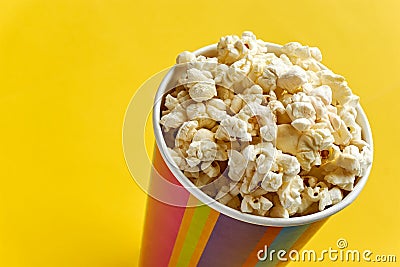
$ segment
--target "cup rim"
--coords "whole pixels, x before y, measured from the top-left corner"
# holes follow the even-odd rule
[[[338,203],[322,211],[307,215],[295,217],[283,218],[266,217],[244,213],[229,207],[217,201],[209,196],[193,185],[191,181],[178,169],[168,151],[164,139],[159,121],[161,117],[161,101],[156,101],[162,99],[163,95],[172,79],[174,72],[174,67],[172,67],[165,76],[160,84],[155,97],[153,108],[153,126],[155,135],[156,143],[159,149],[161,156],[172,173],[182,186],[203,203],[213,209],[227,216],[248,223],[266,226],[285,227],[309,224],[329,217],[343,209],[352,203],[357,197],[365,186],[371,171],[372,163],[368,168],[365,174],[357,183],[352,191]],[[373,158],[373,146],[372,131],[366,115],[360,104],[357,105],[357,121],[362,129],[363,139],[370,145]],[[217,48],[217,44],[212,44],[201,48],[193,52],[196,56],[216,53]],[[272,52],[279,55],[279,50],[282,46],[278,44],[266,42],[268,52]],[[319,64],[323,70],[328,68],[321,63]]]

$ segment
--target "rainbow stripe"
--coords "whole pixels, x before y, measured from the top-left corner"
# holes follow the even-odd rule
[[[308,225],[280,228],[282,227],[270,227],[251,224],[240,221],[220,213],[205,205],[192,205],[201,203],[182,187],[167,167],[158,150],[156,148],[154,160],[154,168],[151,178],[150,190],[168,190],[165,186],[166,181],[180,187],[173,194],[166,192],[165,196],[170,197],[174,194],[174,201],[179,200],[179,203],[187,203],[189,207],[179,207],[168,205],[151,197],[148,198],[147,209],[141,253],[140,266],[155,266],[159,267],[168,266],[174,267],[195,266],[214,267],[257,266],[279,266],[284,265],[288,262],[268,261],[263,262],[257,260],[257,252],[267,245],[270,250],[289,249],[300,249],[322,225],[324,221]]]

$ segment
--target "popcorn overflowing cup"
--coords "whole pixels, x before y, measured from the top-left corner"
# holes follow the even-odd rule
[[[333,73],[320,63],[322,58],[318,49],[291,43],[283,46],[257,40],[251,32],[245,32],[242,37],[232,36],[223,37],[218,44],[207,46],[192,53],[184,52],[178,56],[177,63],[166,75],[158,88],[153,109],[153,121],[156,143],[149,193],[152,197],[148,198],[140,261],[140,266],[272,266],[287,263],[276,259],[263,261],[259,255],[266,245],[270,251],[299,249],[313,236],[327,219],[353,202],[365,185],[371,169],[373,145],[371,131],[366,115],[342,76]]]

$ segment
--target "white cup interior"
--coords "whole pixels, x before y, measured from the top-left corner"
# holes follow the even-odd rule
[[[207,204],[212,208],[230,217],[249,223],[267,226],[285,227],[308,224],[328,217],[338,212],[353,202],[360,193],[365,185],[371,170],[371,166],[368,167],[365,175],[357,183],[352,191],[348,195],[344,197],[342,201],[322,211],[315,213],[298,217],[284,218],[279,218],[265,217],[243,213],[218,202],[193,185],[189,179],[180,171],[169,154],[167,148],[159,122],[161,113],[161,100],[164,94],[168,89],[173,88],[180,74],[176,68],[172,67],[164,78],[159,87],[155,97],[155,101],[153,109],[153,121],[154,129],[157,145],[164,160],[171,171],[179,182],[193,195],[202,202]],[[373,155],[373,143],[371,129],[367,118],[361,106],[359,104],[357,108],[358,115],[356,120],[362,129],[362,138],[370,145]],[[217,45],[213,44],[194,51],[195,55],[203,55],[209,57],[215,57],[217,53]],[[279,54],[280,45],[271,43],[267,43],[268,51]],[[324,69],[326,69],[325,65],[319,64]]]

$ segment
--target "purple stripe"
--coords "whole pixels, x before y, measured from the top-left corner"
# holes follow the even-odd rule
[[[222,214],[221,213],[218,219],[203,253],[199,261],[198,266],[203,267],[215,266],[222,267],[232,267],[241,266],[246,261],[248,256],[252,251],[258,242],[263,236],[268,227],[264,226],[255,225],[236,220]]]

